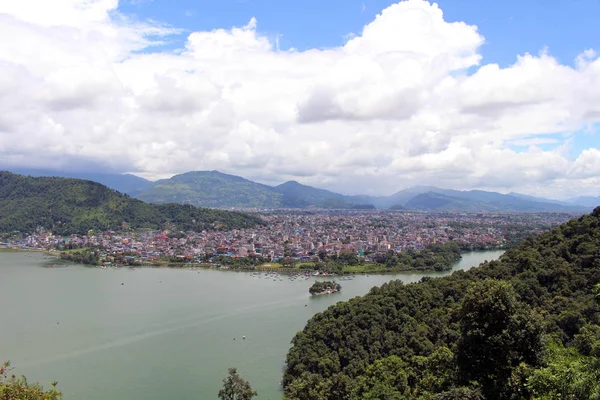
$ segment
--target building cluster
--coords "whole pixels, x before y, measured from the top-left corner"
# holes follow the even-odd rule
[[[281,210],[260,214],[267,223],[263,227],[223,232],[172,232],[164,231],[136,232],[132,231],[95,233],[90,231],[87,235],[56,236],[49,232],[41,232],[4,244],[26,248],[63,250],[90,247],[102,249],[105,254],[124,254],[142,261],[151,261],[164,258],[177,258],[189,260],[205,260],[214,255],[240,257],[259,255],[272,261],[285,257],[304,259],[324,252],[331,255],[346,251],[367,256],[376,252],[419,250],[429,245],[446,243],[451,240],[457,241],[465,248],[503,248],[512,239],[538,233],[569,220],[573,215],[558,213],[481,214],[457,213],[431,213],[376,211],[297,211]]]

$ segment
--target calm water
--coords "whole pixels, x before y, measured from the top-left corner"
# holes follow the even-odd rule
[[[228,367],[235,366],[259,393],[259,399],[282,399],[279,388],[285,356],[295,333],[302,329],[311,316],[337,302],[364,294],[372,287],[393,279],[400,279],[407,283],[418,281],[424,274],[373,275],[342,282],[342,293],[310,299],[308,289],[313,280],[279,281],[253,277],[246,273],[163,269],[105,270],[75,265],[57,269],[42,268],[51,261],[38,253],[0,252],[0,293],[2,301],[0,323],[0,360],[11,360],[17,372],[46,385],[56,378],[67,400],[114,400],[215,399]],[[483,261],[499,258],[501,251],[466,253],[454,269],[467,269]]]

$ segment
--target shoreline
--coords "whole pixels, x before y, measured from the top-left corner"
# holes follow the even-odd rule
[[[341,292],[340,290],[336,290],[334,291],[327,291],[316,293],[311,294],[311,296],[319,296],[333,294]]]
[[[15,247],[0,245],[0,252],[25,252],[42,253],[55,258],[60,259],[61,259],[57,252],[51,252],[47,250],[43,249],[34,249]]]
[[[8,247],[0,244],[0,253],[3,252],[41,253],[45,255],[72,265],[79,265],[91,268],[99,268],[103,269],[118,268],[136,269],[137,268],[160,268],[198,270],[211,270],[225,272],[236,272],[247,273],[251,272],[268,273],[276,273],[284,275],[300,274],[304,274],[308,271],[312,271],[309,276],[317,278],[324,278],[340,276],[373,275],[388,275],[413,273],[417,274],[428,273],[441,273],[452,272],[455,266],[462,258],[463,254],[477,253],[491,251],[500,251],[503,249],[474,250],[461,253],[461,258],[449,267],[442,270],[437,270],[433,268],[417,269],[406,269],[389,271],[385,270],[361,271],[349,271],[335,274],[319,275],[312,275],[313,271],[309,269],[274,267],[249,266],[232,268],[227,266],[218,266],[210,264],[186,264],[170,263],[166,262],[162,263],[147,263],[132,265],[114,265],[106,266],[81,263],[61,258],[59,252],[52,252],[42,249],[32,249],[13,247]]]

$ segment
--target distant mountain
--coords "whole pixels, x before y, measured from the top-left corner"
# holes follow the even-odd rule
[[[262,184],[237,176],[214,171],[197,171],[180,174],[167,179],[152,182],[130,174],[119,174],[44,170],[38,169],[18,169],[21,174],[33,176],[50,176],[69,177],[89,180],[101,183],[122,193],[126,193],[148,202],[162,204],[171,202],[211,208],[316,208],[345,209],[363,209],[426,210],[430,209],[468,211],[501,211],[534,212],[544,211],[585,212],[600,204],[600,197],[580,197],[563,201],[553,200],[516,193],[504,194],[478,190],[463,191],[426,186],[416,186],[402,190],[389,196],[344,195],[327,190],[313,187],[294,181],[289,181],[274,187]]]
[[[406,208],[421,210],[473,211],[492,212],[542,212],[546,211],[581,212],[588,209],[585,207],[529,200],[524,198],[492,192],[480,191],[481,190],[463,191],[439,189],[434,188],[430,191],[416,195],[404,204]]]
[[[327,208],[374,209],[374,205],[370,202],[368,197],[361,199],[356,196],[347,196],[329,191],[301,184],[295,181],[289,181],[275,187],[275,191],[283,194],[285,204],[290,207],[295,207],[298,205]]]
[[[561,205],[557,203],[552,203],[530,200],[510,195],[478,190],[462,191],[448,190],[441,193],[469,201],[478,202],[482,204],[486,204],[487,211],[575,211],[574,207],[567,205]]]
[[[565,205],[571,205],[567,201],[563,201],[545,198],[518,193],[514,192],[509,192],[508,195],[526,200],[537,202],[549,203]]]
[[[254,182],[238,176],[223,173],[216,171],[195,171],[173,176],[172,178],[158,181],[149,189],[137,195],[139,199],[154,203],[174,202],[205,207],[226,208],[304,208],[311,207],[326,208],[351,209],[356,207],[367,208],[373,208],[372,204],[360,204],[343,195],[325,190],[303,185],[293,180],[274,187]]]
[[[377,208],[386,209],[393,207],[396,207],[397,210],[399,206],[405,207],[410,200],[419,195],[430,192],[438,192],[443,189],[440,189],[429,186],[415,186],[397,192],[389,196],[385,196],[373,197],[371,201]]]
[[[301,184],[295,181],[289,181],[274,187],[256,183],[238,176],[224,174],[217,171],[199,171],[186,173],[156,182],[153,187],[137,195],[140,199],[155,203],[175,202],[206,207],[227,208],[313,208],[354,209],[437,210],[504,212],[538,212],[542,211],[585,212],[592,208],[517,194],[506,194],[477,190],[464,191],[438,188],[430,186],[417,186],[402,190],[390,196],[349,196]]]
[[[484,203],[472,200],[449,196],[431,191],[429,192],[419,194],[410,199],[405,205],[406,208],[415,210],[432,211],[437,211],[441,210],[450,211],[489,211],[488,206]]]
[[[205,207],[222,208],[232,207],[241,208],[280,208],[284,206],[284,194],[275,191],[273,187],[257,183],[238,176],[226,174],[216,171],[195,171],[173,176],[169,179],[159,180],[149,189],[135,196],[142,200],[159,204],[173,202]]]
[[[135,195],[150,188],[153,184],[153,182],[136,176],[131,174],[118,174],[114,173],[66,171],[61,171],[42,169],[37,169],[18,168],[9,170],[13,173],[35,177],[59,177],[81,179],[97,182],[117,191],[131,195]]]
[[[579,196],[581,197],[576,197],[568,199],[567,202],[576,205],[588,207],[595,207],[600,206],[600,196]]]
[[[332,198],[343,199],[344,196],[327,190],[316,188],[298,183],[297,181],[289,181],[274,187],[275,190],[285,195],[305,200],[307,203],[312,204],[322,202]]]
[[[225,211],[202,209],[187,205],[173,204],[158,205],[145,203],[110,189],[98,183],[84,180],[54,177],[29,177],[0,171],[0,232],[10,232],[14,231],[31,232],[41,227],[58,234],[85,233],[91,230],[118,230],[124,227],[158,229],[171,225],[178,229],[195,231],[252,227],[263,223],[262,219],[242,213]]]

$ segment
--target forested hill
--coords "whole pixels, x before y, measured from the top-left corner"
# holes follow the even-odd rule
[[[287,399],[323,400],[370,399],[600,399],[600,210],[599,206],[593,213],[571,221],[534,239],[527,239],[517,248],[506,252],[501,258],[465,272],[460,271],[443,278],[423,278],[420,283],[405,285],[397,280],[372,289],[367,295],[337,304],[314,316],[303,330],[294,337],[287,359],[284,386]]]
[[[76,179],[49,177],[28,177],[0,171],[0,232],[9,232],[13,231],[30,232],[42,227],[58,234],[85,233],[91,230],[119,230],[124,227],[157,229],[171,226],[178,229],[195,231],[252,227],[264,223],[261,219],[244,213],[197,208],[189,205],[171,204],[156,205],[146,203],[115,191],[95,182]]]

